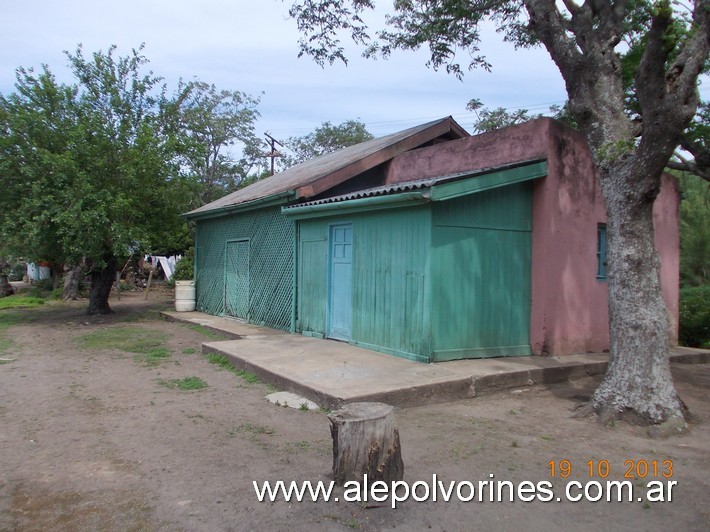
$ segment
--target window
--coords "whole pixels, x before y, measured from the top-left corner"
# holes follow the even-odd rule
[[[598,224],[597,229],[597,279],[605,280],[607,277],[607,231],[606,224]]]

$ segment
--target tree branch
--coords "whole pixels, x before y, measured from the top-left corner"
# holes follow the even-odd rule
[[[583,57],[574,40],[567,34],[567,23],[557,7],[554,0],[523,0],[530,17],[530,27],[547,49],[569,87],[569,80],[573,78],[576,71],[580,68],[583,61]]]
[[[636,74],[636,91],[643,121],[641,142],[638,149],[643,158],[654,167],[663,167],[681,140],[684,131],[696,114],[699,98],[697,90],[697,79],[703,68],[710,50],[710,13],[708,0],[695,0],[694,26],[673,63],[666,68],[672,49],[668,44],[667,33],[672,21],[673,14],[670,4],[660,5],[653,16],[647,44]]]
[[[676,152],[674,155],[678,160],[676,161],[672,159],[667,163],[666,167],[673,170],[689,172],[709,182],[710,182],[710,167],[702,167],[697,164],[696,161],[688,160]]]

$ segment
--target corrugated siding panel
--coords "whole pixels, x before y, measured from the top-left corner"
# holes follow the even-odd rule
[[[431,240],[431,215],[428,207],[411,207],[370,213],[363,215],[302,221],[300,228],[301,252],[299,268],[299,322],[301,331],[324,334],[327,311],[327,238],[329,224],[351,222],[353,229],[353,300],[351,343],[410,358],[428,361],[431,348],[428,309],[429,301],[428,286],[429,248]]]
[[[225,265],[227,242],[244,239],[249,241],[249,305],[248,316],[250,322],[288,331],[291,323],[293,288],[293,243],[295,236],[295,223],[281,214],[279,206],[235,215],[199,221],[197,225],[197,275],[196,279],[197,309],[215,315],[225,315],[225,278],[233,274]]]
[[[434,250],[432,266],[433,320],[435,360],[476,357],[530,354],[529,339],[531,276],[531,226],[532,192],[529,183],[508,186],[436,204],[433,213],[433,236]]]
[[[353,340],[365,345],[379,346],[401,355],[418,355],[428,360],[431,349],[427,310],[429,302],[427,285],[431,236],[431,218],[429,208],[399,209],[374,213],[367,217],[356,218],[353,223],[354,231],[353,274],[355,288],[353,302]]]
[[[328,224],[320,222],[301,223],[299,230],[300,238],[298,288],[298,322],[297,329],[301,332],[310,333],[321,337],[325,334],[328,268]]]

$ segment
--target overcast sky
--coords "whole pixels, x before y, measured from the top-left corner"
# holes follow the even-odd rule
[[[145,42],[144,52],[154,73],[164,77],[169,88],[175,88],[178,80],[198,78],[222,89],[238,90],[261,98],[258,133],[269,132],[277,138],[305,135],[326,121],[338,124],[349,119],[360,119],[376,137],[449,115],[470,131],[474,118],[464,107],[471,98],[480,98],[487,107],[524,108],[545,113],[550,105],[564,103],[565,95],[562,79],[544,50],[516,51],[492,31],[486,35],[483,50],[494,67],[493,72],[477,71],[467,73],[463,82],[448,74],[425,68],[426,53],[397,52],[388,60],[366,60],[353,53],[348,67],[338,64],[321,68],[308,57],[298,58],[298,34],[294,20],[288,20],[289,0],[37,0],[0,0],[0,92],[7,94],[13,90],[16,68],[48,65],[61,81],[69,81],[63,49],[73,51],[82,42],[85,54],[117,45],[121,56]]]

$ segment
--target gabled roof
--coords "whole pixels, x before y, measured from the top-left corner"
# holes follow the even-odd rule
[[[272,198],[307,199],[322,193],[344,182],[353,177],[379,165],[406,151],[412,150],[441,137],[450,140],[471,136],[450,117],[441,119],[380,138],[368,141],[328,154],[309,160],[223,197],[186,214],[187,217],[199,217],[237,208]]]

